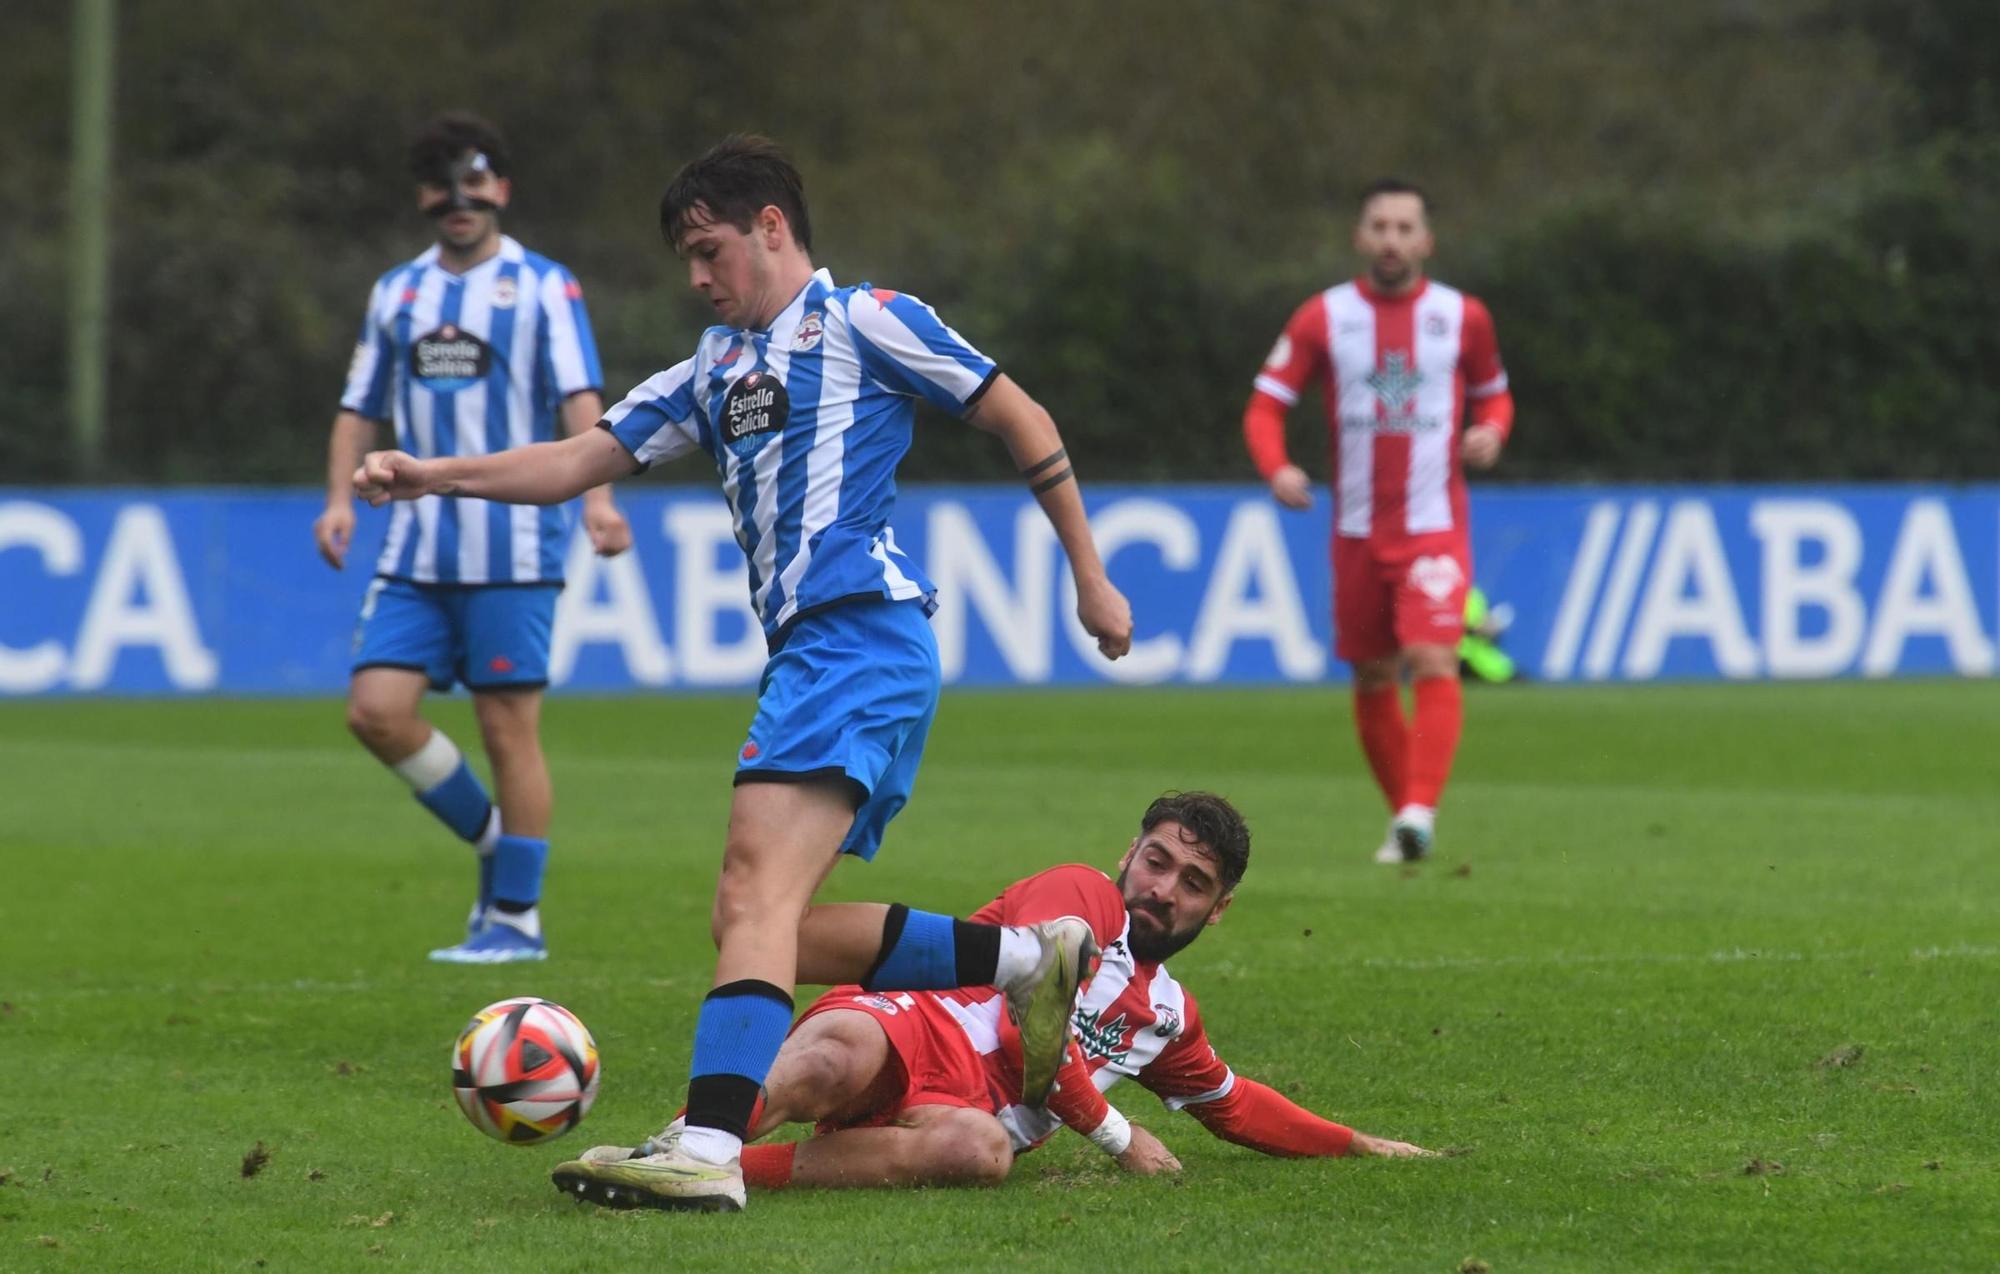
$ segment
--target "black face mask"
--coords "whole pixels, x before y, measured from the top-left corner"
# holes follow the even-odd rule
[[[490,161],[483,152],[473,151],[464,154],[443,168],[425,176],[425,183],[441,186],[449,192],[447,199],[425,209],[426,216],[441,218],[454,212],[499,212],[499,205],[488,199],[468,195],[464,186],[473,174],[491,171]]]

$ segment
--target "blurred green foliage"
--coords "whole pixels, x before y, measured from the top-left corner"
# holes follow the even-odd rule
[[[1487,297],[1516,386],[1521,425],[1504,474],[1513,479],[1967,477],[2000,469],[2000,360],[1993,356],[2000,215],[1991,0],[1701,0],[1665,7],[1564,0],[1211,4],[1202,0],[821,4],[356,0],[342,4],[123,0],[120,19],[110,480],[317,482],[326,428],[369,283],[427,242],[401,163],[407,132],[436,108],[470,105],[503,123],[517,152],[511,233],[574,268],[586,285],[612,396],[688,352],[705,316],[656,234],[656,196],[675,167],[725,131],[756,128],[788,144],[808,178],[819,259],[843,282],[873,279],[922,295],[1052,409],[1087,477],[1248,479],[1236,424],[1251,375],[1294,305],[1350,272],[1351,192],[1386,171],[1423,181],[1437,200],[1438,276]],[[18,0],[0,48],[0,290],[0,482],[71,478],[63,400],[69,15],[60,0]],[[916,479],[1005,477],[1008,465],[990,441],[933,416],[903,472]],[[1295,412],[1295,452],[1318,467],[1317,412]]]

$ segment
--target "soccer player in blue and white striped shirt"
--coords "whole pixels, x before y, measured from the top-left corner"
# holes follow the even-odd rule
[[[545,958],[538,905],[548,850],[551,786],[537,735],[553,618],[570,528],[568,509],[437,494],[396,508],[357,624],[348,709],[349,727],[369,750],[410,784],[420,802],[478,852],[479,886],[465,942],[430,953],[439,962],[486,963]],[[601,413],[601,371],[580,288],[568,270],[500,233],[499,218],[511,195],[508,149],[497,128],[477,116],[455,111],[428,122],[411,146],[419,209],[434,222],[437,243],[380,277],[371,294],[329,446],[327,505],[314,527],[320,553],[337,570],[343,566],[354,523],[351,474],[383,422],[393,422],[400,448],[425,457],[488,455],[556,439],[559,419],[566,433],[590,432]],[[425,687],[448,691],[457,682],[469,688],[498,791],[497,808],[453,742],[418,713]],[[584,493],[585,523],[597,552],[614,555],[630,545],[629,529],[602,485]]]
[[[731,137],[682,169],[661,201],[662,232],[719,321],[703,335],[693,358],[642,383],[590,434],[494,456],[420,459],[396,451],[369,455],[353,482],[372,503],[443,493],[549,503],[661,461],[701,451],[714,464],[750,568],[751,593],[770,646],[755,717],[738,755],[730,826],[711,927],[720,952],[715,981],[698,1017],[686,1116],[636,1150],[602,1146],[555,1170],[558,1187],[607,1205],[734,1210],[744,1204],[739,1152],[762,1082],[790,1026],[794,981],[903,990],[994,984],[1005,990],[1024,1045],[1023,1098],[1038,1102],[1052,1084],[1081,967],[1092,950],[1087,926],[1074,918],[1026,928],[978,924],[896,905],[808,905],[841,853],[872,857],[888,822],[907,801],[938,697],[939,661],[927,620],[934,590],[890,528],[896,465],[911,443],[914,399],[921,397],[1002,439],[1054,527],[1076,577],[1078,619],[1108,659],[1130,649],[1131,608],[1105,575],[1055,423],[1023,390],[914,297],[871,285],[841,286],[813,265],[802,180],[782,152],[764,138]]]

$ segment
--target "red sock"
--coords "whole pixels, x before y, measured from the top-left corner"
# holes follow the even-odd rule
[[[1415,707],[1413,728],[1410,735],[1404,803],[1435,808],[1448,778],[1462,729],[1462,693],[1460,681],[1453,675],[1418,680],[1414,687]]]
[[[797,1143],[746,1145],[741,1152],[741,1166],[746,1186],[763,1189],[783,1189],[791,1183]]]
[[[1374,776],[1392,812],[1404,803],[1405,767],[1410,748],[1399,687],[1393,684],[1378,689],[1354,691],[1354,714],[1361,745]]]

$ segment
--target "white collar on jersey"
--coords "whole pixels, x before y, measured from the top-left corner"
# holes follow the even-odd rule
[[[823,267],[816,270],[808,281],[794,296],[768,326],[754,330],[754,334],[767,335],[783,327],[789,322],[796,323],[804,306],[804,299],[817,283],[830,292],[836,289],[828,269]]]
[[[467,278],[491,265],[503,262],[523,262],[525,257],[526,248],[510,236],[503,234],[500,239],[500,247],[496,253],[464,273],[450,276],[456,278]],[[435,242],[415,259],[415,264],[426,268],[437,266],[442,249]]]

